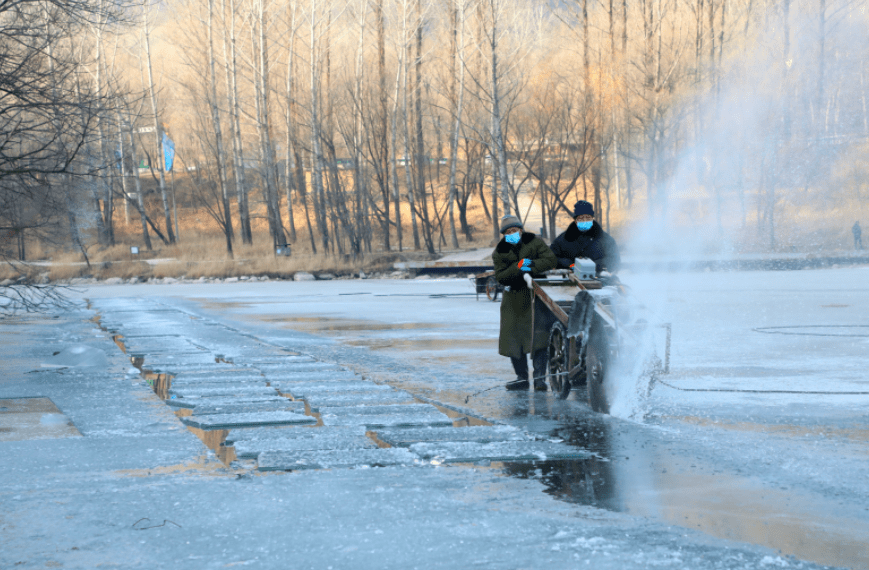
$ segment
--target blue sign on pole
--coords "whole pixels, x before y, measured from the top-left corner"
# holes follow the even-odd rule
[[[173,141],[172,142],[164,131],[162,142],[165,164],[165,172],[171,172],[174,164],[175,150],[175,145]]]

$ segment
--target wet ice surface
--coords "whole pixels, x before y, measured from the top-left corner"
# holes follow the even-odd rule
[[[215,353],[236,360],[267,345],[352,367],[366,378],[473,411],[478,416],[506,422],[540,438],[598,454],[583,460],[493,463],[475,473],[451,467],[447,479],[467,482],[468,491],[452,490],[448,528],[432,513],[447,507],[431,490],[443,488],[443,471],[420,467],[384,468],[382,493],[397,494],[384,504],[415,505],[412,510],[383,511],[365,471],[318,472],[319,479],[304,479],[308,495],[295,496],[294,513],[324,508],[308,496],[335,503],[326,521],[307,520],[306,532],[372,524],[384,519],[402,520],[405,526],[420,523],[434,537],[450,527],[464,540],[483,540],[470,550],[450,541],[468,559],[490,567],[552,567],[590,560],[598,567],[638,566],[747,568],[800,566],[794,561],[738,549],[710,550],[696,534],[668,531],[665,524],[676,524],[722,537],[768,545],[804,559],[867,568],[866,533],[865,396],[781,394],[777,392],[818,389],[819,379],[799,372],[823,368],[823,390],[860,391],[853,361],[866,357],[860,346],[828,344],[788,344],[790,336],[753,332],[754,328],[800,324],[838,310],[834,324],[859,324],[866,314],[865,269],[821,272],[693,275],[666,284],[663,295],[649,293],[636,277],[624,279],[662,304],[655,307],[674,322],[672,387],[659,384],[648,401],[629,402],[632,421],[590,414],[580,392],[561,402],[546,394],[513,394],[494,389],[464,402],[466,395],[501,383],[509,377],[509,362],[496,354],[497,305],[467,297],[428,298],[428,293],[468,293],[470,285],[463,281],[284,283],[205,288],[177,287],[92,288],[87,295],[128,295],[130,299],[104,299],[123,309],[125,303],[143,306],[135,296],[154,295],[151,307],[177,307],[189,313],[188,321],[204,325],[172,333],[189,334],[198,352],[192,355],[160,355],[160,365],[214,362]],[[438,566],[438,557],[418,539],[401,552],[413,557],[403,564]],[[348,455],[321,449],[303,461],[309,466],[348,461]],[[778,393],[684,392],[685,388],[740,390],[742,376],[754,388]],[[366,504],[365,520],[358,520],[358,507],[340,517],[339,497]],[[572,519],[516,522],[533,513],[555,513],[562,508]],[[638,526],[584,504],[649,518]],[[166,431],[152,421],[136,434]],[[301,458],[287,454],[274,456],[285,466]],[[505,510],[487,513],[486,497]],[[326,428],[255,428],[277,432]],[[541,488],[561,502],[541,502]],[[228,324],[238,335],[231,335],[210,321]],[[318,560],[332,562],[348,555],[334,553]],[[369,295],[341,295],[364,287]],[[377,463],[360,455],[353,464]],[[138,324],[147,329],[149,320],[140,314]],[[847,313],[828,305],[851,305]],[[125,425],[137,426],[135,415]],[[259,502],[258,517],[267,512]]]
[[[863,395],[788,394],[783,392],[869,392],[860,371],[865,365],[867,338],[770,334],[753,329],[800,325],[856,325],[865,323],[867,270],[624,276],[624,280],[657,312],[673,323],[672,374],[655,387],[649,400],[627,398],[626,412],[637,417],[628,422],[590,415],[581,392],[561,403],[546,395],[516,395],[493,391],[470,399],[469,405],[482,417],[505,420],[540,433],[560,436],[609,459],[604,469],[559,465],[546,467],[539,476],[561,497],[705,530],[716,535],[757,542],[826,562],[869,566],[865,553],[848,554],[844,545],[868,528],[863,502],[846,499],[866,495],[865,439],[860,438],[866,400]],[[218,306],[247,331],[271,324],[270,341],[356,365],[357,371],[438,400],[462,406],[465,395],[503,382],[509,375],[509,362],[496,354],[497,304],[460,297],[432,299],[429,294],[469,292],[465,281],[315,283],[298,289],[294,296],[274,295],[267,287],[247,287],[240,307],[213,294],[200,305],[207,311]],[[578,492],[569,475],[598,480],[599,492]],[[337,341],[329,344],[292,334],[293,329]],[[774,491],[789,497],[784,504],[772,498]],[[701,510],[690,505],[711,496]],[[687,393],[686,388],[716,391]],[[843,546],[840,556],[830,544]],[[748,389],[754,392],[719,391]]]

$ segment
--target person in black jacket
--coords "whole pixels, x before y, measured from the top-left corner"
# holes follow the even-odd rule
[[[597,274],[603,271],[614,272],[618,270],[620,265],[620,258],[616,242],[594,219],[594,212],[593,207],[588,201],[580,201],[575,204],[573,214],[574,222],[567,229],[555,239],[550,247],[558,259],[558,268],[572,268],[576,258],[589,258],[595,262]]]

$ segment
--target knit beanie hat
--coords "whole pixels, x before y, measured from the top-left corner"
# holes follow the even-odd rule
[[[523,224],[518,217],[511,215],[507,215],[502,217],[500,221],[500,231],[502,234],[507,230],[511,228],[516,227],[523,228]]]
[[[582,200],[575,203],[573,214],[573,218],[583,215],[589,215],[594,216],[594,210],[592,205],[586,201]]]

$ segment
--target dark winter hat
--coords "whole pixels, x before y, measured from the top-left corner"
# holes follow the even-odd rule
[[[507,215],[502,217],[500,221],[500,231],[502,234],[507,230],[511,228],[516,227],[523,228],[523,224],[518,217],[511,215]]]
[[[573,218],[583,215],[589,215],[594,216],[594,210],[592,205],[588,201],[581,200],[574,205]]]

